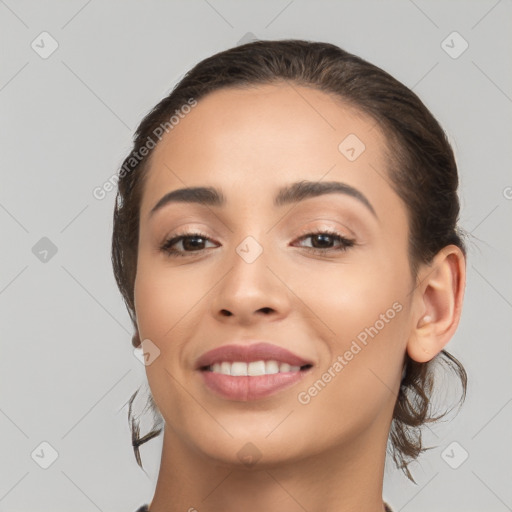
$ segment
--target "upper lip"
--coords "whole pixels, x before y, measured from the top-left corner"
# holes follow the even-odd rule
[[[259,342],[250,344],[228,344],[211,350],[201,355],[196,362],[196,369],[201,369],[220,362],[231,362],[240,361],[247,362],[275,360],[281,363],[287,363],[291,366],[297,366],[312,365],[312,362],[301,357],[282,347],[272,344],[264,342]]]

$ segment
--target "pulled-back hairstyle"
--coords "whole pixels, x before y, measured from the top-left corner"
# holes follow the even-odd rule
[[[133,148],[118,173],[118,190],[113,220],[112,259],[115,277],[134,326],[137,331],[134,303],[134,284],[136,272],[140,206],[144,182],[152,153],[144,150],[155,137],[171,127],[169,120],[184,107],[214,91],[231,87],[244,88],[261,84],[284,83],[310,87],[326,93],[370,116],[385,136],[388,171],[385,177],[407,207],[409,232],[408,255],[411,275],[416,283],[420,263],[429,264],[440,250],[451,243],[458,246],[466,257],[464,232],[457,226],[459,211],[457,167],[452,149],[442,128],[422,102],[412,91],[380,68],[329,43],[294,40],[263,41],[257,40],[216,54],[199,62],[179,82],[168,96],[163,99],[145,116],[135,133]],[[447,412],[435,417],[430,411],[434,385],[434,368],[442,364],[454,372],[462,384],[460,406],[466,397],[467,375],[461,363],[444,349],[435,358],[420,364],[404,354],[405,372],[394,409],[388,445],[395,464],[415,483],[407,465],[428,448],[422,446],[422,427],[445,416]],[[136,391],[130,400],[129,420],[132,433],[132,442],[137,462],[141,466],[139,446],[159,434],[162,429],[154,429],[141,438],[138,423],[132,416],[132,404]],[[150,407],[157,412],[151,394],[149,400]]]

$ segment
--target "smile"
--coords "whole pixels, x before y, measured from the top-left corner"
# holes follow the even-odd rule
[[[313,361],[304,358],[280,346],[260,340],[254,340],[241,344],[227,344],[216,348],[202,354],[195,362],[195,369],[199,371],[203,382],[209,390],[219,397],[230,400],[239,401],[249,401],[269,397],[301,381],[313,366]]]
[[[209,390],[219,397],[233,401],[239,401],[246,402],[266,398],[276,394],[300,382],[311,369],[312,365],[308,364],[303,366],[292,366],[287,363],[279,363],[273,359],[269,361],[256,361],[248,363],[238,361],[217,363],[201,369],[200,373],[204,383]]]
[[[261,360],[248,363],[240,361],[231,362],[227,361],[216,363],[207,367],[206,370],[219,374],[235,376],[253,376],[271,375],[279,373],[298,372],[303,368],[305,368],[311,365],[306,365],[302,367],[295,365],[293,366],[287,363],[283,363],[275,360],[271,360],[265,361]]]

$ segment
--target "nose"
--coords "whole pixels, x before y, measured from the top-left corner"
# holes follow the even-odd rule
[[[283,276],[280,276],[274,261],[269,261],[268,253],[265,249],[254,261],[250,262],[235,252],[230,261],[231,267],[213,290],[214,296],[211,304],[213,317],[222,322],[247,326],[258,322],[279,320],[287,316],[291,309],[289,289]]]

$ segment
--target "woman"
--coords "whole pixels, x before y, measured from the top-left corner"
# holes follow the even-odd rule
[[[465,398],[466,374],[460,362],[443,349],[457,331],[465,286],[465,246],[457,223],[459,211],[457,166],[442,128],[414,93],[379,68],[330,44],[297,40],[255,41],[217,54],[198,63],[142,121],[135,135],[133,149],[119,172],[119,191],[114,215],[113,260],[115,275],[134,325],[133,346],[143,348],[152,407],[164,420],[161,466],[153,500],[139,509],[153,512],[190,511],[391,511],[382,496],[384,466],[387,447],[398,467],[414,482],[407,465],[422,452],[421,426],[438,418],[430,415],[434,367],[445,361],[461,380]],[[138,447],[162,431],[155,429],[141,438],[130,408],[136,392],[129,403],[136,461],[141,465]]]

